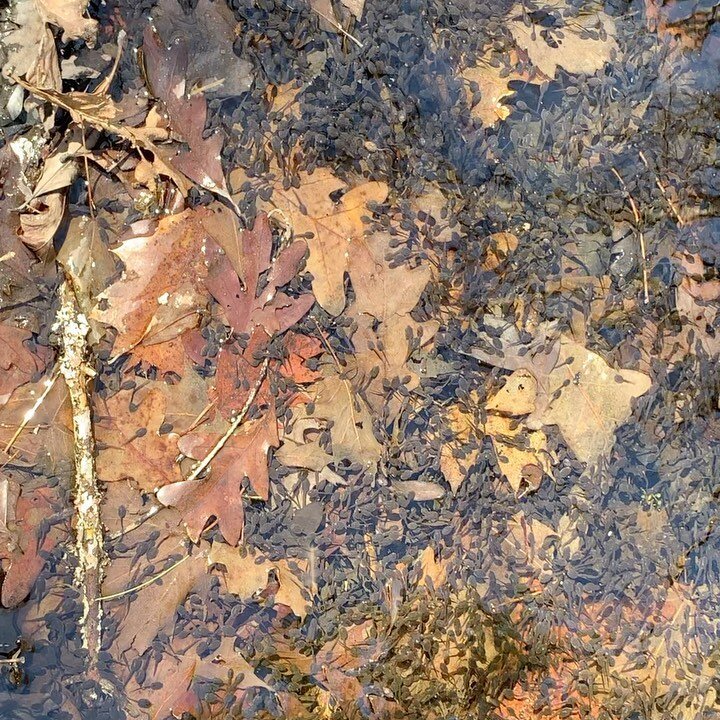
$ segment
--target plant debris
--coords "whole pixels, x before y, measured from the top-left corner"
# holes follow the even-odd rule
[[[720,19],[717,2],[514,3],[225,0],[11,0],[0,7],[0,606],[0,706],[3,718],[194,720],[260,718],[705,720],[718,715],[720,495],[718,485],[720,238],[717,136]]]

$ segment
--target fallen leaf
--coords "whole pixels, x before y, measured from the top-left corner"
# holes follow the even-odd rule
[[[378,462],[382,454],[382,447],[374,436],[372,424],[372,417],[366,404],[357,394],[349,381],[337,375],[329,373],[313,387],[315,391],[315,416],[333,422],[331,429],[332,454],[336,464],[345,461],[356,462],[367,468]]]
[[[66,42],[70,40],[82,38],[88,43],[93,43],[98,25],[97,21],[84,17],[89,0],[35,0],[45,20],[63,29],[63,40]]]
[[[466,88],[466,95],[471,107],[471,115],[481,120],[484,125],[492,126],[510,115],[511,109],[502,102],[516,93],[507,86],[511,80],[524,80],[529,79],[527,73],[508,72],[503,70],[508,66],[515,66],[518,62],[517,54],[511,51],[507,56],[489,52],[479,59],[476,66],[464,68],[461,75],[464,81],[468,84]],[[479,101],[473,104],[473,94],[470,84],[477,85],[481,97]]]
[[[24,329],[16,327],[7,323],[0,323],[0,371],[0,405],[5,404],[16,388],[30,381],[34,375],[43,368],[42,361],[25,346],[26,341],[31,339],[32,333]]]
[[[191,187],[182,171],[164,160],[172,155],[158,146],[157,141],[167,139],[168,134],[166,129],[151,125],[131,125],[130,120],[135,121],[138,107],[131,105],[127,108],[113,101],[110,96],[99,93],[68,92],[64,93],[48,88],[42,88],[18,78],[19,83],[37,97],[68,111],[76,122],[81,125],[86,124],[119,136],[132,144],[136,148],[153,154],[153,166],[157,173],[170,178],[184,197]]]
[[[259,214],[251,230],[242,230],[237,241],[238,250],[233,255],[242,266],[242,276],[238,275],[230,256],[217,246],[205,250],[209,267],[206,286],[223,308],[229,324],[236,333],[252,334],[256,326],[263,326],[268,336],[284,332],[306,314],[315,301],[310,293],[295,299],[278,290],[297,275],[307,250],[306,243],[298,239],[272,259],[272,234],[267,215]],[[259,286],[260,276],[267,271],[263,286]]]
[[[198,552],[181,562],[164,576],[151,584],[139,589],[131,599],[127,610],[119,621],[118,633],[114,639],[113,652],[118,656],[122,656],[129,651],[142,655],[152,644],[158,633],[162,631],[169,634],[174,626],[176,613],[178,607],[206,574],[207,570],[207,553]]]
[[[68,530],[56,522],[50,524],[49,528],[43,525],[57,512],[57,499],[49,488],[40,488],[33,491],[23,490],[16,484],[5,487],[7,493],[5,497],[12,505],[6,505],[6,530],[0,533],[0,559],[4,573],[0,590],[0,602],[4,608],[16,607],[28,596],[45,564],[44,553],[49,553]],[[7,482],[9,478],[2,478]]]
[[[20,215],[21,239],[26,245],[39,255],[48,255],[52,250],[53,241],[56,232],[62,221],[65,209],[65,198],[63,193],[56,191],[44,195],[40,198],[33,199],[28,205],[26,211]]]
[[[107,286],[116,269],[114,256],[102,239],[100,229],[96,221],[91,216],[72,217],[69,223],[63,244],[58,253],[58,262],[63,266],[73,279],[76,295],[83,311],[89,314],[99,295]]]
[[[153,9],[153,23],[165,46],[170,47],[179,42],[185,43],[192,37],[192,52],[188,54],[186,74],[188,90],[193,94],[201,92],[212,96],[226,98],[244,93],[252,88],[254,76],[252,63],[239,57],[233,52],[233,45],[238,35],[239,25],[230,7],[224,3],[207,0],[200,0],[190,8],[184,8],[172,0],[162,0]]]
[[[307,414],[307,408],[304,404],[294,409],[290,432],[283,433],[281,445],[275,453],[275,458],[280,462],[288,467],[304,468],[319,472],[333,461],[333,456],[324,450],[321,446],[319,440],[322,424],[318,419]]]
[[[204,283],[207,272],[205,260],[214,243],[205,233],[201,220],[204,211],[187,210],[179,214],[163,217],[157,224],[141,221],[131,226],[129,235],[114,252],[125,264],[124,274],[102,294],[91,315],[93,319],[114,326],[118,332],[113,347],[115,355],[126,353],[139,344],[154,345],[169,341],[197,325],[200,311],[207,306],[208,298]]]
[[[268,585],[269,572],[273,570],[278,574],[279,587],[274,596],[274,602],[288,606],[301,619],[305,617],[311,605],[307,591],[300,580],[291,570],[286,560],[271,561],[260,555],[252,548],[235,548],[222,543],[214,542],[209,557],[210,562],[224,566],[225,570],[221,575],[227,591],[236,595],[245,602],[256,598]]]
[[[421,553],[418,559],[418,563],[420,574],[419,584],[426,586],[436,590],[442,587],[446,581],[447,577],[447,567],[441,558],[438,562],[435,551],[432,546],[427,546]]]
[[[508,26],[518,46],[527,53],[532,63],[549,78],[554,78],[558,65],[571,73],[594,74],[619,51],[615,36],[615,21],[604,12],[595,12],[591,10],[575,13],[570,5],[562,0],[553,0],[544,6],[543,10],[553,22],[549,26],[546,19],[539,25],[522,5],[515,5],[509,13],[510,20]]]
[[[381,203],[386,199],[388,192],[387,184],[379,182],[367,182],[350,189],[327,168],[319,168],[311,175],[301,173],[299,189],[292,186],[285,190],[281,178],[275,181],[272,204],[286,214],[290,220],[295,237],[306,237],[310,253],[306,268],[313,276],[313,292],[319,304],[330,314],[339,316],[345,305],[344,273],[349,270],[358,252],[365,258],[364,239],[365,228],[362,218],[369,202]],[[347,190],[338,202],[334,202],[331,196],[343,190]]]
[[[185,38],[178,38],[170,45],[165,46],[151,26],[147,26],[143,40],[143,54],[145,71],[151,93],[161,100],[168,115],[171,128],[187,143],[188,150],[165,152],[163,148],[158,149],[166,165],[176,168],[191,180],[207,190],[227,200],[234,208],[234,203],[227,186],[221,162],[223,136],[217,132],[205,139],[204,135],[207,118],[207,103],[202,93],[191,94],[187,81],[188,61],[188,51]]]
[[[535,400],[537,393],[537,381],[531,372],[521,369],[514,372],[505,379],[505,384],[488,399],[485,406],[487,410],[512,416],[519,416],[531,413],[535,408]]]
[[[439,327],[437,321],[418,322],[409,315],[416,306],[431,277],[430,269],[423,265],[413,268],[404,263],[393,267],[387,256],[391,253],[390,235],[377,233],[366,238],[364,243],[356,249],[349,265],[349,270],[355,292],[355,303],[349,314],[356,322],[357,328],[352,337],[355,361],[360,373],[355,384],[364,388],[370,406],[379,414],[384,409],[399,410],[400,403],[387,398],[385,383],[399,377],[407,389],[414,389],[419,383],[419,378],[406,363],[414,350],[428,344]]]
[[[172,483],[160,489],[157,494],[158,500],[165,505],[176,507],[181,513],[191,539],[197,543],[209,520],[213,517],[217,519],[221,533],[228,544],[237,545],[242,535],[244,522],[243,499],[241,485],[243,478],[247,476],[258,497],[268,499],[269,483],[267,454],[270,448],[278,446],[277,423],[273,415],[269,412],[262,419],[249,422],[242,426],[228,440],[213,461],[208,477]],[[185,435],[178,444],[179,448],[185,455],[201,461],[215,445],[219,437],[196,434]]]
[[[504,231],[491,234],[488,238],[488,247],[486,257],[483,263],[483,267],[488,270],[496,270],[517,248],[519,244],[518,238],[514,234]]]
[[[445,491],[442,486],[431,482],[415,480],[401,481],[397,480],[392,483],[392,487],[404,495],[412,495],[414,501],[419,502],[443,499]]]
[[[98,445],[97,464],[98,478],[104,482],[115,482],[132,478],[142,491],[153,493],[157,488],[182,480],[182,475],[176,459],[178,454],[177,435],[172,433],[161,434],[159,430],[165,421],[166,395],[156,386],[139,397],[134,390],[121,390],[105,399],[96,396],[94,400],[95,410],[95,434]]]
[[[453,493],[456,493],[467,477],[470,469],[476,463],[480,451],[477,445],[478,434],[477,430],[479,422],[475,412],[457,403],[453,403],[444,411],[444,418],[453,435],[452,440],[443,443],[440,448],[440,456],[439,463],[441,472],[451,488]]]
[[[531,490],[537,490],[544,474],[552,475],[552,472],[545,433],[541,430],[529,430],[520,422],[500,415],[488,414],[484,427],[485,433],[491,437],[500,469],[515,493],[519,493],[524,483]]]
[[[536,411],[527,419],[527,426],[532,429],[542,425],[557,425],[568,445],[580,460],[587,463],[592,463],[611,450],[614,443],[616,429],[629,420],[632,414],[632,401],[647,392],[652,384],[650,377],[638,371],[611,368],[602,357],[565,336],[560,337],[557,364],[546,380],[548,402],[545,407],[536,405]]]

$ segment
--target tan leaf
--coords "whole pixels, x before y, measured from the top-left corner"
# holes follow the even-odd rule
[[[274,596],[274,602],[288,606],[299,618],[304,618],[311,605],[307,591],[286,560],[271,561],[258,554],[253,548],[234,548],[222,543],[214,542],[209,556],[210,562],[225,566],[225,572],[221,573],[226,589],[244,601],[248,601],[265,589],[268,584],[268,574],[272,569],[278,574],[279,588]]]
[[[88,0],[35,0],[42,14],[47,21],[63,29],[63,39],[67,41],[73,39],[83,38],[88,42],[93,42],[97,29],[97,21],[83,17],[88,4]]]
[[[418,559],[420,571],[420,585],[427,585],[429,581],[434,589],[438,589],[445,583],[447,576],[447,569],[445,564],[442,560],[438,561],[434,550],[432,546],[427,546],[421,553]]]
[[[550,475],[551,471],[550,459],[546,447],[546,436],[542,430],[529,431],[519,422],[503,416],[489,414],[484,427],[486,434],[491,436],[500,469],[514,491],[518,494],[524,482],[532,490],[537,489],[544,473]]]
[[[384,182],[367,182],[348,190],[337,204],[330,195],[347,189],[344,182],[335,177],[328,168],[319,168],[311,175],[300,173],[300,188],[291,187],[283,189],[282,178],[275,181],[272,204],[285,213],[290,219],[295,236],[311,235],[307,241],[310,251],[307,268],[313,275],[313,291],[319,304],[332,315],[340,315],[345,305],[344,275],[358,253],[365,257],[365,228],[361,218],[368,213],[367,202],[381,203],[387,198],[388,188]]]
[[[207,556],[202,551],[181,562],[160,580],[141,589],[131,596],[129,607],[119,624],[119,629],[113,645],[114,652],[121,656],[129,650],[141,655],[149,648],[159,631],[169,632],[174,627],[176,610],[191,591],[206,574],[207,568]]]
[[[562,29],[562,35],[531,21],[523,5],[515,5],[510,12],[508,26],[518,46],[526,51],[532,63],[549,78],[554,78],[558,65],[572,73],[593,74],[611,60],[619,48],[615,40],[615,24],[613,19],[604,12],[584,12],[576,15],[570,12],[570,5],[562,0],[552,0],[543,7],[549,12]],[[588,31],[603,32],[605,37],[596,37],[588,36]],[[551,45],[546,38],[551,38]]]
[[[489,398],[486,404],[486,410],[514,416],[527,415],[535,410],[535,401],[537,390],[537,381],[530,371],[520,369],[514,372],[506,378],[505,385]]]
[[[650,377],[637,371],[611,368],[602,357],[563,335],[559,341],[559,354],[555,368],[547,378],[547,394],[549,401],[546,407],[539,408],[528,420],[528,427],[537,427],[537,423],[558,426],[566,442],[580,460],[591,463],[610,451],[614,443],[616,429],[630,419],[632,412],[632,401],[647,392],[652,384]]]
[[[514,234],[504,231],[491,234],[488,239],[489,240],[487,254],[482,266],[488,270],[495,270],[510,255],[517,249],[519,242],[518,238]]]
[[[27,211],[20,215],[21,239],[27,246],[40,255],[44,255],[51,252],[55,234],[63,218],[65,207],[65,198],[63,193],[56,191],[44,195],[40,198],[34,199],[28,206]]]
[[[374,436],[371,416],[366,404],[355,392],[351,383],[340,376],[328,373],[325,378],[315,385],[315,416],[327,420],[333,420],[333,425],[331,429],[332,453],[336,463],[345,460],[359,463],[365,467],[371,466],[381,458],[382,447]]]
[[[454,435],[453,440],[442,445],[440,449],[440,469],[455,494],[466,478],[470,468],[474,465],[478,457],[479,451],[478,447],[465,448],[471,440],[477,438],[478,419],[473,411],[460,403],[454,403],[445,410],[444,418]]]
[[[481,120],[484,125],[491,126],[507,118],[512,110],[502,102],[505,99],[515,94],[508,86],[510,80],[528,79],[527,73],[503,73],[504,66],[509,64],[515,66],[518,61],[517,54],[512,50],[506,57],[490,52],[480,59],[475,67],[469,67],[462,71],[462,78],[468,83],[477,83],[481,96],[480,101],[471,107],[471,114]],[[466,93],[470,103],[473,94],[466,85]]]

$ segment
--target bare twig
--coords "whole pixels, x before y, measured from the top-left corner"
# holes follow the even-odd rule
[[[677,222],[680,227],[684,226],[685,222],[674,202],[668,195],[666,188],[662,183],[658,175],[655,173],[656,184],[662,194]],[[640,150],[639,156],[644,164],[649,170],[651,169],[647,159],[644,153]]]
[[[196,465],[186,480],[191,481],[197,479],[206,469],[244,420],[252,405],[267,375],[269,366],[270,358],[266,357],[262,363],[261,372],[246,401],[242,408],[230,425],[225,433],[217,442],[201,462]]]
[[[4,452],[7,454],[13,445],[37,411],[53,387],[59,375],[59,370],[56,369],[48,380],[46,380],[46,387],[36,401],[30,410],[26,412],[19,426],[4,448]]]
[[[74,579],[80,591],[83,609],[80,625],[83,645],[88,652],[88,675],[99,681],[97,667],[101,645],[102,606],[98,601],[105,562],[103,543],[103,528],[100,515],[101,498],[95,475],[95,448],[87,379],[95,374],[86,361],[88,352],[87,339],[89,324],[86,317],[80,311],[78,301],[70,278],[66,278],[60,288],[60,307],[53,329],[61,335],[59,369],[67,384],[72,406],[74,442],[75,476],[74,494],[76,537],[75,545],[78,561]]]
[[[611,170],[620,183],[627,197],[634,217],[636,228],[638,234],[641,254],[641,263],[643,284],[644,302],[649,304],[649,292],[648,279],[647,256],[644,236],[641,225],[641,217],[636,204],[628,189],[626,184],[619,172],[613,167]]]
[[[154,583],[171,572],[192,556],[188,554],[164,570],[156,574],[139,584],[113,594],[97,597],[96,602],[98,603],[109,600],[116,599],[140,590]]]

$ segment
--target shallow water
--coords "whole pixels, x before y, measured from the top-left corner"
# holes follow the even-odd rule
[[[234,197],[249,225],[270,195],[272,162],[295,174],[326,166],[350,185],[370,180],[388,183],[389,199],[372,220],[374,230],[395,230],[394,266],[432,267],[432,280],[408,316],[416,324],[438,322],[433,339],[412,354],[419,381],[356,388],[370,408],[383,458],[372,471],[351,459],[330,464],[342,483],[305,472],[292,492],[284,482],[292,472],[276,458],[270,461],[270,498],[245,502],[244,540],[276,563],[287,558],[314,593],[302,621],[264,597],[240,600],[218,571],[186,594],[169,629],[151,637],[145,654],[116,653],[126,615],[146,602],[142,590],[103,603],[106,616],[97,676],[89,680],[80,635],[68,512],[71,483],[67,438],[52,436],[30,468],[10,458],[2,471],[29,491],[47,488],[48,513],[40,577],[19,607],[0,611],[0,660],[1,718],[169,718],[168,710],[144,695],[170,683],[167,659],[193,653],[209,663],[232,637],[260,682],[231,704],[214,684],[197,674],[198,719],[234,717],[558,718],[693,719],[718,717],[720,586],[718,356],[717,284],[720,235],[718,165],[720,25],[711,2],[579,4],[534,10],[525,28],[549,39],[541,52],[509,27],[524,14],[510,2],[367,2],[359,20],[338,6],[343,35],[302,2],[216,0],[234,16],[234,55],[219,42],[212,13],[184,14],[173,1],[90,3],[108,51],[121,27],[129,37],[113,90],[119,97],[144,86],[135,53],[150,17],[160,33],[187,43],[191,79],[203,80],[234,62],[231,85],[207,90],[210,126],[224,133],[223,162],[241,178]],[[550,339],[563,334],[604,359],[614,372],[631,369],[651,379],[603,450],[586,463],[568,441],[572,428],[588,422],[583,404],[544,426],[545,444],[519,488],[512,488],[502,461],[513,446],[487,430],[489,400],[524,357],[552,357],[553,342],[518,353],[548,322]],[[118,589],[139,585],[183,557],[186,545],[161,549],[169,510],[107,546]],[[348,308],[339,318],[318,308],[299,324],[301,334],[319,333],[338,366],[358,352],[351,306],[359,292],[350,279]],[[153,498],[108,483],[107,530],[120,533],[153,505]],[[97,363],[96,416],[130,375],[143,388],[163,378],[110,363],[108,347]],[[24,302],[38,345],[45,347],[54,308],[50,293]],[[208,323],[203,334],[205,365],[195,362],[198,378],[215,373],[212,349],[224,342],[222,323]],[[118,194],[105,243],[144,215]],[[332,642],[363,623],[373,624],[372,638],[334,655]],[[107,58],[75,41],[63,53],[105,73]],[[454,493],[442,464],[444,446],[462,462],[462,480]],[[443,568],[426,589],[418,559],[428,547]],[[292,82],[300,92],[288,112],[267,100]],[[87,193],[76,185],[70,189],[69,215],[87,215]],[[20,137],[34,122],[30,114],[5,125],[6,138]],[[577,373],[557,392],[594,391]],[[509,343],[502,330],[509,322],[529,337]],[[193,189],[189,205],[211,204],[212,194]],[[497,247],[501,231],[517,236],[517,248]],[[449,418],[454,409],[475,429],[459,429]],[[430,482],[443,497],[417,499]],[[219,528],[209,528],[203,540],[222,541]],[[486,67],[477,88],[467,71]],[[682,286],[698,301],[688,310]],[[64,89],[86,89],[77,79]]]

